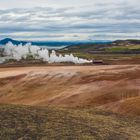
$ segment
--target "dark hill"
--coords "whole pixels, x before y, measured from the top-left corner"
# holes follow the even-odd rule
[[[66,42],[54,41],[22,41],[14,40],[10,38],[6,38],[0,41],[1,46],[2,45],[4,45],[8,43],[9,42],[11,42],[15,45],[23,44],[24,45],[28,43],[31,43],[32,45],[43,46],[68,46],[74,44],[78,44],[75,42],[68,42],[64,41]]]
[[[9,42],[11,42],[15,45],[17,45],[21,43],[24,44],[29,43],[25,41],[20,41],[14,40],[10,38],[6,38],[0,41],[1,46],[2,45],[4,45],[8,43]]]
[[[130,40],[117,40],[112,43],[116,43],[117,45],[120,44],[140,44],[140,40],[128,39]]]
[[[67,47],[60,50],[60,51],[75,52],[80,52],[97,53],[127,53],[131,54],[136,53],[140,53],[140,40],[115,40],[117,41],[102,43],[93,43],[83,44],[79,44],[67,46]]]

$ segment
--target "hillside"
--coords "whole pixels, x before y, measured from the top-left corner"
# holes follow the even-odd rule
[[[52,106],[69,107],[87,107],[85,106],[97,107],[119,113],[132,116],[136,116],[140,115],[140,84],[139,86],[140,80],[140,65],[112,65],[110,66],[67,66],[37,67],[1,68],[0,73],[0,103],[7,104],[18,104],[38,106],[48,106],[48,105]],[[131,103],[132,105],[128,107]]]
[[[116,40],[118,41],[102,43],[92,44],[83,44],[71,45],[65,48],[59,50],[58,52],[63,54],[70,53],[74,54],[74,56],[76,56],[87,59],[97,60],[101,60],[105,63],[104,64],[114,65],[119,64],[140,64],[140,40]]]
[[[2,40],[0,40],[0,44],[3,45],[8,44],[6,43],[11,42],[15,45],[18,45],[22,43],[24,45],[28,43],[31,43],[32,45],[43,46],[65,46],[73,44],[77,44],[73,42],[66,42],[52,41],[25,41],[15,40],[10,38],[6,38]]]
[[[8,43],[9,42],[11,42],[16,45],[21,44],[19,43],[25,44],[29,42],[23,41],[14,40],[10,38],[4,38],[6,39],[0,40],[0,45],[4,45]]]
[[[103,43],[99,43],[95,44],[91,43],[87,44],[80,44],[72,45],[62,49],[61,48],[62,53],[63,51],[68,52],[81,52],[97,54],[100,53],[104,54],[109,53],[107,54],[114,53],[134,54],[137,53],[135,54],[140,54],[140,40],[116,40],[118,41]]]

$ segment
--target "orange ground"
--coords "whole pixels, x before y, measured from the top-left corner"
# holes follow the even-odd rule
[[[50,105],[53,106],[78,107],[94,106],[105,109],[124,114],[135,115],[140,115],[140,65],[110,65],[106,66],[63,66],[31,67],[7,68],[0,68],[0,103],[13,104],[33,105],[46,106]]]

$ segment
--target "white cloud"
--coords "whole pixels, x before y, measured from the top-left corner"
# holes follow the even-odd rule
[[[110,0],[106,0],[102,1],[96,0],[73,0],[75,1],[69,0],[26,0],[22,1],[16,0],[9,0],[5,1],[2,1],[0,5],[1,10],[0,11],[0,26],[1,38],[10,36],[14,38],[28,39],[53,40],[86,40],[91,36],[98,39],[110,38],[111,34],[115,36],[114,38],[119,37],[123,38],[128,37],[134,38],[139,36],[138,34],[140,31],[140,16],[139,18],[140,11],[139,7],[140,5],[139,0],[132,0],[134,1],[126,0],[116,0],[118,1]]]

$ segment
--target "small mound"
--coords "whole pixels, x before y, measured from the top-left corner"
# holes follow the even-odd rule
[[[129,99],[126,100],[120,104],[119,111],[120,112],[124,114],[126,114],[140,116],[140,96],[138,97],[136,97]]]

